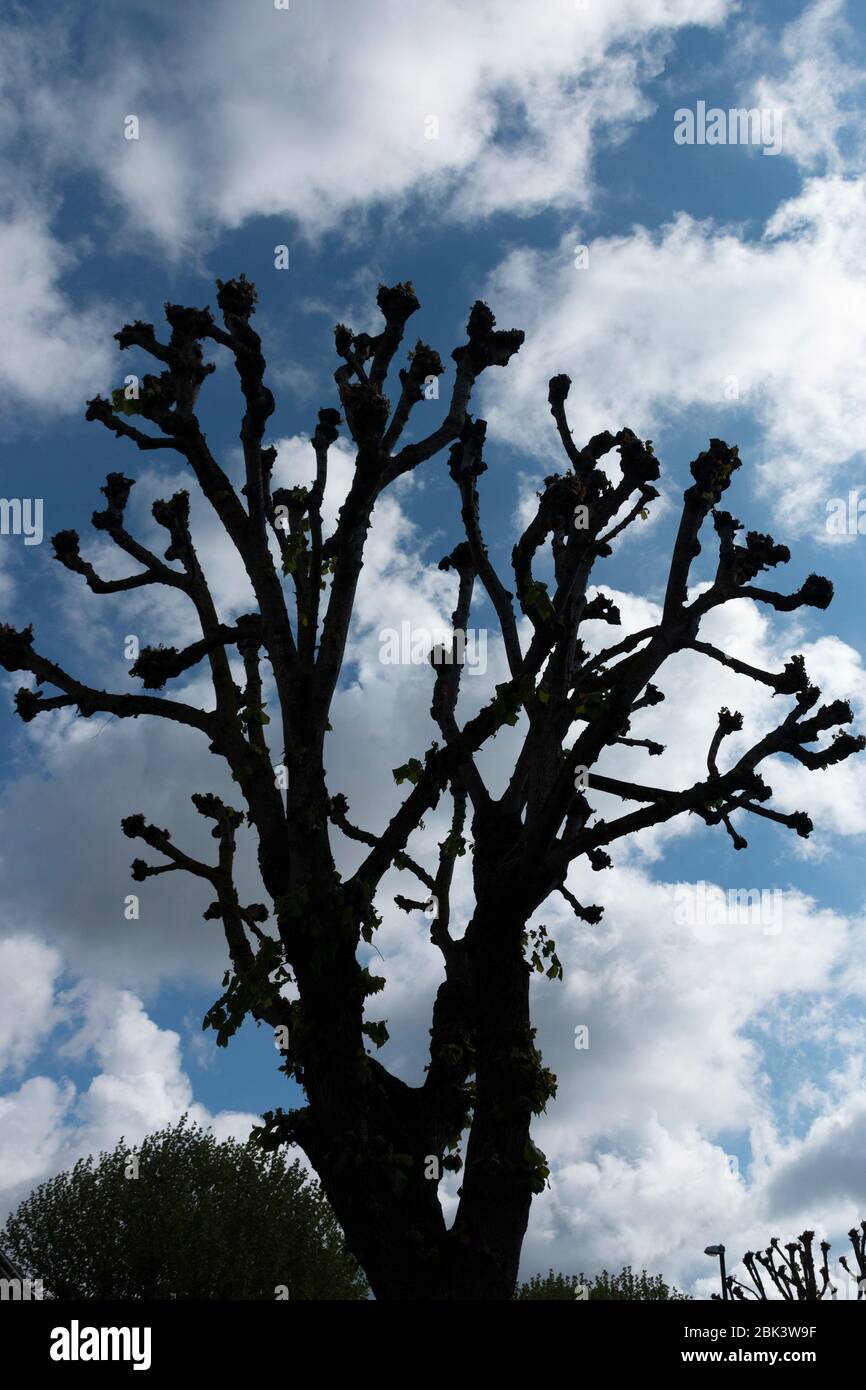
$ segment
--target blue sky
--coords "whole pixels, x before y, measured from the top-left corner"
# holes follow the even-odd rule
[[[111,333],[137,317],[159,324],[162,303],[215,304],[214,280],[245,272],[260,288],[257,319],[278,403],[271,430],[286,478],[305,478],[317,408],[334,403],[332,326],[374,329],[376,285],[412,278],[423,308],[409,327],[449,360],[473,300],[486,298],[502,326],[527,330],[520,357],[483,386],[474,408],[490,422],[482,505],[493,559],[505,570],[520,519],[544,475],[562,466],[546,401],[548,376],[568,371],[575,436],[628,426],[653,441],[663,465],[663,493],[648,524],[607,563],[603,582],[636,628],[658,598],[689,462],[714,435],[739,443],[745,463],[729,505],[751,527],[792,545],[785,590],[817,570],[838,586],[831,610],[770,618],[751,604],[721,619],[712,640],[769,669],[802,650],[814,680],[862,709],[863,537],[828,534],[827,504],[865,486],[866,289],[863,76],[866,19],[856,5],[677,0],[421,7],[294,0],[286,13],[261,0],[175,6],[152,0],[129,12],[105,4],[4,6],[0,28],[0,277],[8,322],[0,346],[2,496],[44,499],[44,543],[0,536],[1,619],[35,626],[40,650],[109,687],[128,688],[122,640],[173,641],[186,619],[142,593],[102,600],[52,561],[48,536],[73,525],[106,567],[111,561],[87,523],[109,470],[138,479],[131,512],[146,535],[149,501],[183,484],[179,463],[143,455],[83,419],[84,401],[145,364],[116,352]],[[703,1245],[722,1238],[733,1250],[808,1224],[838,1236],[866,1214],[862,1019],[866,977],[861,861],[866,823],[864,769],[852,763],[812,778],[788,764],[770,779],[780,806],[811,810],[817,831],[808,843],[763,822],[745,827],[750,848],[735,856],[727,837],[681,823],[644,836],[586,889],[608,908],[605,926],[576,930],[557,905],[542,910],[566,964],[566,982],[537,988],[541,1043],[560,1077],[560,1097],[537,1136],[553,1163],[552,1185],[532,1216],[524,1269],[646,1265],[705,1293]],[[0,1000],[0,1203],[4,1208],[84,1151],[144,1133],[189,1108],[222,1133],[247,1133],[251,1114],[288,1100],[269,1037],[248,1025],[224,1052],[199,1027],[222,977],[223,956],[195,887],[160,878],[143,886],[141,922],[122,920],[131,853],[118,819],[136,809],[196,845],[189,793],[220,785],[212,761],[172,732],[60,711],[23,728],[10,709],[18,678],[7,677],[0,707]],[[435,565],[460,537],[452,487],[440,459],[396,492],[377,521],[329,756],[332,784],[372,826],[396,803],[389,770],[430,743],[427,673],[378,662],[378,631],[406,620],[422,626],[449,612],[450,589]],[[640,729],[670,747],[650,772],[677,787],[704,756],[715,710],[727,702],[758,728],[772,706],[747,683],[705,663],[679,668],[667,700]],[[391,1066],[418,1077],[437,970],[419,921],[388,908],[380,941]],[[784,893],[783,929],[680,932],[671,914],[675,886],[700,883]],[[782,111],[783,146],[675,144],[674,112],[698,106]],[[219,360],[200,407],[212,448],[235,467],[239,400],[232,372]],[[243,583],[211,522],[197,513],[201,549],[215,567],[224,612],[243,610]],[[574,1024],[589,1020],[593,1042],[585,1057],[570,1046]],[[473,618],[491,630],[491,681],[501,662],[491,612]],[[503,737],[489,766],[506,768],[510,745]],[[123,139],[128,114],[139,116],[140,139]],[[280,244],[290,247],[290,269],[273,264]],[[709,547],[695,578],[709,578]]]

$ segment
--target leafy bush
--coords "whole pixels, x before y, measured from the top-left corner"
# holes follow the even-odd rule
[[[40,1185],[7,1220],[0,1243],[29,1276],[42,1279],[46,1292],[60,1299],[274,1299],[281,1288],[293,1300],[356,1300],[368,1297],[366,1281],[344,1243],[342,1233],[325,1198],[298,1162],[230,1139],[222,1143],[183,1117],[178,1124],[150,1135],[135,1149],[121,1139],[113,1151],[79,1160],[72,1169]]]
[[[611,1274],[604,1270],[592,1279],[581,1273],[577,1275],[564,1275],[550,1270],[547,1276],[538,1274],[518,1287],[514,1297],[518,1300],[575,1300],[580,1289],[588,1288],[588,1300],[655,1301],[673,1301],[689,1299],[689,1296],[666,1284],[661,1275],[650,1276],[644,1268],[638,1276],[633,1273],[631,1266],[625,1266],[619,1274]]]

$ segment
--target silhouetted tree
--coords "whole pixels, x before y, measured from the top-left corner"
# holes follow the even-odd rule
[[[150,1135],[135,1147],[120,1141],[112,1151],[79,1160],[73,1168],[38,1186],[8,1218],[2,1237],[7,1248],[52,1297],[66,1299],[362,1300],[368,1295],[365,1279],[348,1251],[328,1202],[298,1162],[233,1140],[220,1141],[183,1117],[179,1123]]]
[[[838,1289],[831,1281],[828,1264],[829,1242],[820,1241],[821,1263],[816,1269],[814,1245],[815,1231],[806,1230],[795,1240],[782,1247],[779,1237],[773,1237],[764,1252],[747,1251],[741,1260],[751,1280],[751,1287],[729,1274],[726,1279],[729,1296],[735,1299],[770,1300],[772,1288],[783,1299],[789,1301],[819,1301],[827,1297],[835,1298]],[[857,1283],[857,1300],[866,1297],[866,1222],[862,1222],[859,1232],[855,1227],[849,1233],[857,1268],[852,1270],[845,1255],[838,1262]]]
[[[738,849],[746,843],[731,817],[752,814],[809,835],[809,817],[772,809],[760,768],[773,754],[787,754],[809,769],[829,767],[865,745],[839,728],[853,718],[844,700],[822,704],[799,656],[778,672],[759,670],[697,637],[703,617],[743,597],[782,612],[829,605],[833,586],[813,574],[791,595],[754,585],[758,574],[789,559],[789,550],[766,535],[748,531],[719,504],[741,462],[736,449],[715,438],[692,463],[658,622],[594,652],[580,640],[585,621],[621,622],[611,598],[586,591],[595,567],[655,498],[659,464],[651,446],[625,428],[576,445],[566,420],[567,375],[551,379],[548,399],[566,458],[566,472],[546,478],[534,516],[513,548],[513,594],[496,572],[481,528],[478,483],[484,471],[485,422],[469,415],[471,391],[483,371],[507,364],[524,339],[519,330],[500,331],[485,303],[472,307],[446,411],[433,432],[400,444],[413,411],[444,367],[436,351],[419,341],[401,372],[393,411],[385,387],[408,319],[420,307],[411,282],[378,289],[384,328],[375,336],[336,327],[340,409],[322,409],[311,440],[316,473],[307,487],[272,488],[276,452],[264,437],[274,406],[258,336],[251,325],[257,293],[243,276],[217,285],[222,326],[208,310],[166,304],[167,342],[141,321],[119,331],[120,348],[142,348],[163,366],[143,379],[140,399],[91,400],[86,416],[144,451],[174,449],[185,461],[245,566],[257,606],[231,624],[222,621],[190,536],[188,493],[155,503],[152,512],[171,540],[162,560],[130,535],[123,518],[133,480],[112,472],[93,523],[140,567],[127,578],[104,580],[81,554],[73,530],[54,537],[56,558],[101,594],[163,584],[187,596],[198,614],[202,636],[188,648],[149,647],[131,669],[146,689],[159,689],[206,658],[215,690],[212,709],[150,694],[113,694],[93,688],[37,652],[31,630],[0,629],[0,664],[32,674],[38,687],[19,691],[16,708],[26,721],[49,709],[168,718],[200,734],[232,770],[246,813],[205,792],[192,798],[219,843],[217,863],[196,861],[140,813],[124,820],[124,830],[163,856],[155,866],[135,860],[135,879],[182,869],[200,877],[217,895],[205,915],[223,921],[232,967],[210,1020],[223,1043],[247,1014],[288,1031],[283,1068],[303,1086],[308,1104],[289,1113],[268,1112],[258,1137],[264,1145],[302,1145],[379,1299],[512,1298],[531,1200],[545,1185],[549,1170],[529,1131],[556,1088],[539,1054],[530,1017],[526,923],[548,896],[560,892],[581,920],[597,921],[602,909],[580,904],[564,882],[578,857],[603,871],[615,842],[684,813],[725,829]],[[510,674],[479,713],[460,721],[460,661],[439,661],[432,679],[432,712],[439,739],[394,774],[409,792],[385,827],[359,826],[325,772],[325,746],[374,505],[393,483],[446,449],[465,536],[440,563],[456,575],[455,634],[465,634],[476,584],[486,591],[497,617]],[[665,788],[615,778],[593,770],[606,747],[625,744],[652,754],[659,746],[630,732],[641,711],[664,698],[654,680],[669,657],[696,651],[794,701],[789,713],[722,769],[719,750],[743,718],[724,709],[708,740],[707,771],[687,787]],[[365,1003],[383,984],[359,959],[377,927],[376,893],[392,865],[420,881],[423,902],[436,901],[429,935],[446,969],[433,1009],[429,1066],[422,1086],[406,1085],[364,1049],[386,1039],[384,1024],[364,1019]],[[245,481],[239,492],[212,453],[194,408],[208,372],[202,348],[212,342],[227,350],[237,369],[246,407],[241,426]],[[501,728],[523,716],[526,730],[506,790],[492,796],[475,757]],[[356,453],[352,481],[332,535],[322,525],[329,453],[344,419]],[[235,841],[245,817],[256,835],[262,882],[271,907],[239,901],[232,874]],[[463,935],[451,931],[449,891],[470,808],[475,907]],[[454,815],[435,868],[420,864],[406,849],[423,816],[448,794]],[[719,558],[713,582],[690,598],[688,580],[704,523],[712,517]],[[437,1189],[443,1168],[461,1166],[455,1149],[466,1130],[465,1165],[454,1224],[447,1228]],[[264,733],[263,662],[276,688],[276,755],[284,749],[285,793]],[[346,879],[334,867],[333,830],[363,845],[362,862]],[[593,818],[592,792],[639,804],[608,821]],[[619,457],[613,482],[599,464],[614,450]],[[538,572],[548,546],[553,569],[549,584]],[[300,996],[291,1003],[280,990],[290,976]],[[244,666],[240,685],[229,661],[234,651]],[[532,964],[558,971],[541,949]],[[829,745],[809,748],[830,729],[838,730]],[[531,635],[521,644],[519,614]]]

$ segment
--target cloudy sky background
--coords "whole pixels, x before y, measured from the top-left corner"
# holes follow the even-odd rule
[[[603,574],[630,630],[653,621],[688,463],[714,434],[740,444],[744,462],[729,505],[745,522],[793,546],[785,590],[815,569],[834,578],[838,595],[829,612],[774,615],[744,602],[714,614],[706,638],[768,670],[801,651],[813,680],[863,713],[862,627],[863,537],[827,533],[828,504],[866,486],[866,298],[863,15],[842,0],[735,4],[728,0],[503,0],[411,6],[393,0],[187,3],[146,0],[132,10],[107,4],[6,6],[0,34],[0,492],[44,499],[45,535],[76,525],[101,573],[127,572],[87,523],[108,470],[137,478],[129,517],[158,546],[149,503],[188,481],[169,455],[157,462],[83,421],[83,401],[149,365],[116,352],[111,333],[137,316],[158,323],[162,302],[214,303],[213,279],[244,272],[258,283],[281,481],[308,480],[316,409],[334,403],[332,325],[376,329],[375,286],[412,277],[423,306],[409,328],[449,356],[477,296],[528,339],[506,372],[490,372],[475,406],[490,422],[482,502],[492,554],[502,570],[540,479],[562,464],[546,400],[549,375],[569,372],[575,437],[626,425],[653,441],[663,464],[662,496],[640,534],[629,535]],[[781,808],[809,810],[817,829],[808,843],[772,826],[744,825],[750,848],[735,856],[728,837],[685,819],[616,847],[614,868],[599,876],[576,868],[568,882],[581,900],[605,904],[600,926],[579,925],[556,899],[538,915],[556,938],[566,980],[535,986],[535,1013],[545,1059],[559,1075],[559,1097],[535,1130],[554,1172],[532,1215],[523,1272],[645,1266],[706,1297],[714,1281],[703,1246],[722,1239],[732,1254],[812,1226],[835,1241],[866,1214],[864,1046],[866,773],[856,760],[818,775],[786,762],[767,771]],[[221,1134],[245,1135],[260,1109],[288,1102],[268,1035],[248,1025],[224,1052],[200,1028],[225,968],[220,932],[200,919],[208,897],[179,874],[142,885],[140,922],[123,919],[132,849],[119,818],[139,809],[192,853],[208,851],[207,832],[188,795],[228,784],[202,742],[178,729],[57,712],[22,727],[9,711],[18,678],[6,678],[0,716],[0,1214],[74,1158],[191,1113]],[[332,791],[346,792],[355,818],[376,829],[399,801],[389,770],[430,745],[429,672],[379,662],[381,628],[441,625],[453,605],[452,581],[435,566],[460,537],[451,481],[436,459],[398,486],[377,511],[329,750]],[[186,610],[149,589],[103,599],[52,561],[49,546],[0,537],[0,618],[35,625],[38,647],[98,686],[130,689],[123,637],[180,644],[193,636]],[[650,777],[675,787],[695,780],[721,704],[743,711],[749,743],[779,715],[765,690],[699,658],[680,656],[663,674],[667,701],[641,715],[639,733],[667,744]],[[398,874],[387,881],[376,963],[389,985],[374,1007],[392,1034],[384,1059],[408,1079],[420,1080],[439,965],[423,921],[393,907]],[[782,109],[783,150],[674,144],[674,111],[697,104]],[[683,884],[775,891],[782,929],[682,924]],[[248,605],[243,572],[202,505],[193,510],[197,540],[225,619]],[[239,400],[233,372],[219,356],[200,408],[212,446],[235,469]],[[486,699],[505,668],[490,609],[479,605],[471,624],[491,629],[488,672],[464,678],[466,714]],[[498,736],[483,765],[493,787],[507,775],[520,730]],[[639,750],[615,750],[604,765],[614,775],[648,778]],[[351,454],[333,450],[332,516],[349,481]],[[442,822],[431,815],[412,850],[430,863]],[[201,670],[174,687],[179,697],[208,700]],[[464,864],[456,882],[456,920],[472,911]],[[123,139],[126,115],[139,116],[140,140]],[[290,246],[290,270],[273,267],[278,244]],[[588,1051],[572,1046],[577,1024],[590,1028]],[[240,867],[257,898],[251,847]],[[356,846],[339,844],[341,864],[352,867]],[[710,577],[710,546],[695,579]]]

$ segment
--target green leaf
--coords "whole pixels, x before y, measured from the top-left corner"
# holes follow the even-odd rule
[[[416,786],[423,772],[423,765],[418,758],[411,758],[407,763],[393,770],[392,774],[397,784],[401,784],[405,781],[409,781]]]

